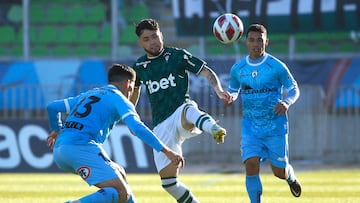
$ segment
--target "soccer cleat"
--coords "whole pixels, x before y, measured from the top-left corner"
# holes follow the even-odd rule
[[[217,124],[214,124],[211,128],[211,133],[215,140],[217,144],[222,143],[223,143],[226,135],[226,129],[223,128]]]
[[[300,197],[301,195],[301,186],[300,182],[296,179],[295,181],[289,184],[290,190],[294,197]]]

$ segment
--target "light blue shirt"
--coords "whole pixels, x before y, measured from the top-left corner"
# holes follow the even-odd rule
[[[254,61],[248,56],[233,65],[230,72],[229,93],[235,96],[236,99],[239,93],[241,97],[243,115],[242,128],[248,133],[257,136],[263,136],[280,135],[288,133],[288,124],[287,115],[279,116],[275,114],[273,109],[278,102],[283,101],[290,105],[294,103],[298,99],[300,92],[296,81],[285,64],[270,54],[265,53],[262,57]],[[283,89],[287,94],[283,99]]]
[[[119,121],[123,120],[133,134],[134,134],[147,144],[158,151],[160,151],[164,148],[163,144],[141,120],[132,103],[113,85],[108,85],[103,87],[90,90],[75,97],[70,97],[63,100],[54,101],[48,104],[47,108],[50,127],[51,130],[61,130],[57,138],[55,146],[56,147],[63,144],[82,144],[93,143],[102,144],[107,138],[111,130]],[[56,115],[60,112],[69,113],[64,123],[59,122]]]

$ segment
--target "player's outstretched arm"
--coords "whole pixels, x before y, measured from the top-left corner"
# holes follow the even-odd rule
[[[205,65],[202,69],[200,73],[200,75],[201,75],[208,79],[209,82],[212,87],[215,91],[219,98],[225,101],[228,101],[230,96],[227,92],[223,90],[221,83],[218,77],[214,71],[207,66]]]

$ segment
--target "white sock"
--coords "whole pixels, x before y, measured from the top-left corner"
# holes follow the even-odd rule
[[[178,203],[183,203],[188,202],[195,203],[199,203],[199,200],[191,193],[190,189],[188,189],[186,185],[179,181],[178,180],[176,177],[171,177],[167,178],[163,178],[161,179],[162,183],[162,187],[171,195],[176,199]]]
[[[288,164],[286,169],[287,171],[288,178],[287,176],[286,180],[289,184],[294,182],[296,179],[296,178],[293,168],[290,164]]]
[[[211,133],[211,128],[216,122],[210,115],[200,110],[194,106],[192,105],[190,105],[186,107],[185,112],[185,117],[187,121],[193,124],[198,128],[206,132]]]

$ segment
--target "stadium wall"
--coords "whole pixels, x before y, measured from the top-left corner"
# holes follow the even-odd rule
[[[59,172],[52,159],[51,150],[47,148],[44,141],[49,132],[46,116],[45,107],[48,101],[74,95],[91,87],[106,84],[106,71],[112,61],[51,60],[27,61],[0,62],[0,172]],[[298,81],[301,91],[301,97],[292,107],[289,112],[290,126],[290,156],[292,160],[299,160],[329,162],[341,161],[351,163],[360,161],[360,147],[355,143],[359,143],[360,119],[360,58],[340,59],[302,62],[298,61],[285,61]],[[229,135],[224,144],[220,145],[215,144],[210,136],[199,136],[184,143],[184,154],[188,163],[206,164],[211,163],[225,163],[240,162],[240,156],[241,106],[239,102],[229,108],[225,109],[205,79],[192,75],[191,82],[194,87],[191,92],[193,99],[197,100],[200,107],[212,114],[222,124],[228,129]],[[128,172],[155,172],[151,150],[128,132],[126,126],[118,125],[110,139],[105,145],[114,160],[125,166]],[[209,64],[218,74],[225,87],[227,86],[229,77],[229,70],[234,60],[216,60],[208,59]],[[147,99],[144,95],[140,100],[137,109],[146,123],[151,126],[151,113]],[[121,61],[131,66],[133,61]]]

